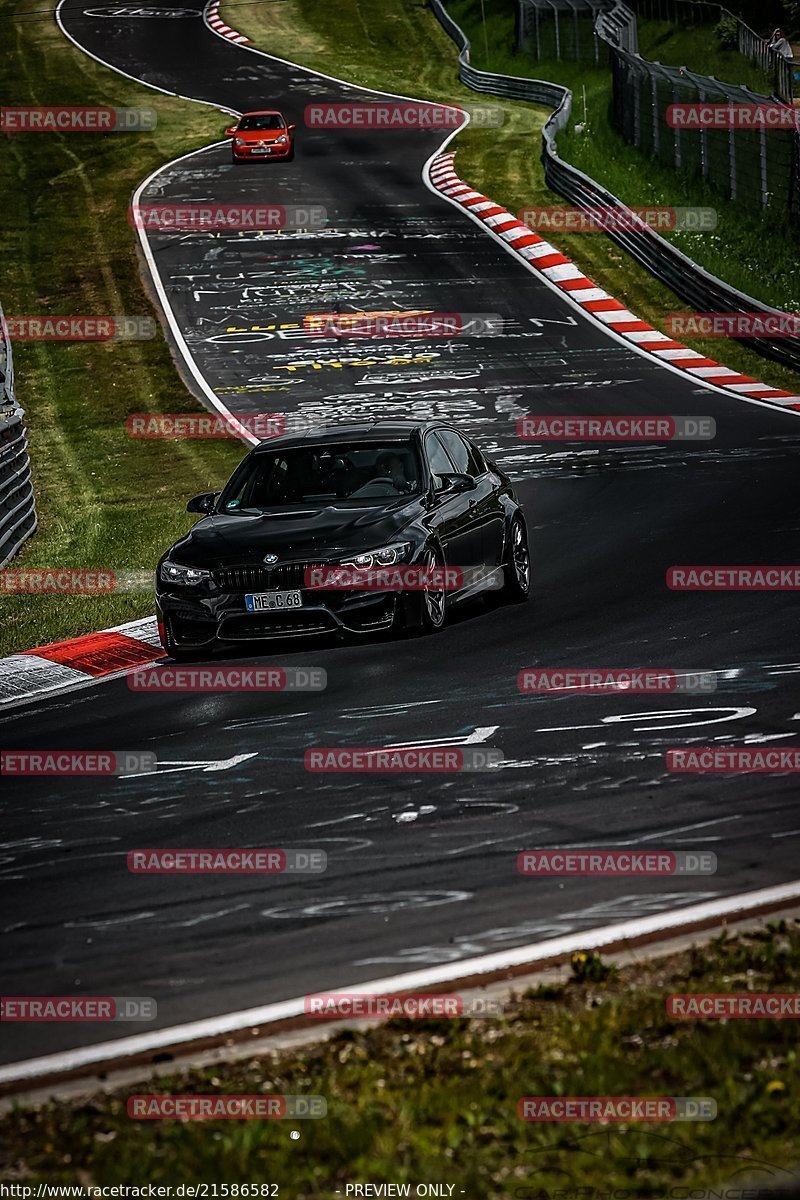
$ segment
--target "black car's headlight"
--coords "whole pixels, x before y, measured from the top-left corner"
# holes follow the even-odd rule
[[[366,570],[389,566],[403,561],[407,556],[411,548],[411,543],[403,542],[394,543],[378,549],[362,553],[342,561],[340,565],[353,568]]]
[[[177,564],[166,559],[160,566],[159,574],[162,582],[182,586],[195,586],[211,580],[212,574],[208,570]]]

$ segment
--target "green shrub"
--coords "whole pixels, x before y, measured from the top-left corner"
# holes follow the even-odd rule
[[[715,37],[721,48],[725,49],[734,50],[738,49],[738,22],[731,14],[722,18],[714,28],[713,32]]]

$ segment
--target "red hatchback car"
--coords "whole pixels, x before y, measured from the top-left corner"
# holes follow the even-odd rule
[[[287,124],[282,114],[276,110],[263,110],[242,114],[237,125],[226,129],[225,135],[231,137],[232,162],[237,163],[259,159],[275,159],[292,160],[294,156],[294,132],[297,127],[293,124]]]

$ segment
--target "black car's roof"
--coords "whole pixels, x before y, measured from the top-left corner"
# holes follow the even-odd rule
[[[309,444],[318,445],[346,440],[353,442],[372,442],[376,440],[407,440],[416,433],[420,434],[429,429],[443,427],[445,423],[435,420],[428,421],[394,420],[377,420],[355,423],[328,425],[298,433],[291,433],[275,438],[267,439],[254,448],[254,452],[269,450],[274,447],[287,448]]]

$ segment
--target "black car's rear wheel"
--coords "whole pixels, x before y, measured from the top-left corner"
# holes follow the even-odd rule
[[[512,519],[509,534],[508,545],[504,567],[505,577],[504,598],[513,602],[524,602],[529,598],[531,591],[531,567],[530,552],[527,531],[524,520],[518,512]]]

